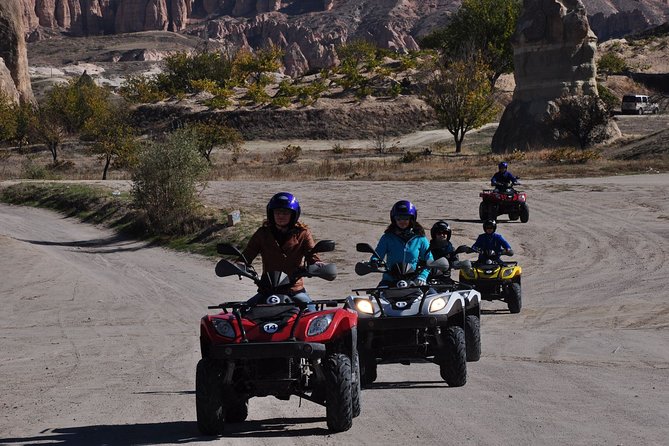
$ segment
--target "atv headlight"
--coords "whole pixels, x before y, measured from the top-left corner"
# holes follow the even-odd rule
[[[502,273],[502,277],[508,277],[512,275],[513,273],[513,268],[506,268]]]
[[[357,310],[363,313],[369,314],[373,314],[374,312],[373,306],[371,301],[366,299],[356,299],[355,301],[355,305]]]
[[[436,298],[430,303],[429,310],[430,313],[436,312],[441,310],[446,306],[446,302],[443,298],[439,297],[440,298]]]
[[[307,336],[315,336],[320,334],[326,331],[333,319],[333,312],[325,315],[317,317],[312,320],[310,324],[307,332]]]
[[[214,327],[217,333],[222,336],[230,338],[235,338],[236,335],[234,329],[230,323],[227,320],[215,318],[211,320]]]

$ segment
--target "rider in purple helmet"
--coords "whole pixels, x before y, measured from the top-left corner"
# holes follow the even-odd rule
[[[286,192],[281,192],[274,195],[267,204],[266,211],[267,220],[263,224],[252,236],[243,252],[244,256],[251,263],[259,253],[262,258],[263,272],[281,271],[290,276],[303,264],[304,259],[308,265],[320,262],[318,255],[308,253],[315,245],[310,229],[304,224],[298,221],[300,216],[301,210],[299,203],[295,196]],[[298,278],[289,291],[289,295],[295,300],[306,302],[312,302],[304,287],[302,278]],[[261,295],[256,295],[249,302],[255,304]]]

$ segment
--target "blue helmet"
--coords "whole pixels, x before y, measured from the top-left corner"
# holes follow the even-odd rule
[[[281,192],[274,195],[267,204],[267,220],[273,225],[275,224],[273,210],[278,209],[287,209],[293,211],[290,223],[291,227],[298,221],[301,211],[299,203],[295,196],[286,192]]]
[[[484,220],[483,226],[484,232],[487,228],[491,228],[493,229],[493,233],[496,232],[497,226],[497,222],[494,220],[486,220],[485,222]]]
[[[411,220],[415,222],[417,218],[417,211],[414,205],[410,201],[402,200],[395,203],[392,208],[390,212],[391,223],[395,223],[395,218],[399,216],[410,216]]]
[[[498,164],[498,169],[503,169],[501,168],[507,169],[508,167],[508,163],[503,161]]]

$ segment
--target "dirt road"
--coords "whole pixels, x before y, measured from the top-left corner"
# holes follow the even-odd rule
[[[335,435],[327,434],[324,408],[302,400],[251,399],[249,422],[232,426],[220,441],[198,436],[195,422],[194,373],[198,355],[198,321],[210,303],[247,297],[253,289],[237,279],[215,277],[212,261],[120,239],[112,233],[42,210],[0,205],[0,444],[69,445],[186,444],[297,444],[662,445],[669,436],[669,204],[669,174],[572,180],[535,181],[526,185],[530,206],[530,223],[500,222],[499,229],[511,243],[523,268],[523,312],[511,316],[503,303],[485,302],[482,323],[482,359],[469,365],[467,385],[452,389],[440,380],[437,365],[381,365],[375,387],[363,391],[363,410],[350,431]],[[337,240],[338,250],[323,257],[338,264],[340,275],[333,283],[313,280],[307,284],[312,296],[345,296],[352,287],[368,283],[353,274],[355,242],[376,242],[387,222],[389,208],[396,199],[408,198],[418,206],[420,221],[429,226],[438,218],[446,218],[455,226],[454,243],[470,243],[480,231],[477,215],[479,183],[383,183],[326,181],[303,183],[215,183],[207,190],[206,200],[223,207],[233,195],[241,206],[262,206],[274,191],[291,190],[301,200],[304,218],[318,237]]]

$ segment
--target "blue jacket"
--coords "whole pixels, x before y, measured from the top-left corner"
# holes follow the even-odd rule
[[[518,183],[518,178],[516,177],[510,172],[507,170],[503,172],[499,172],[495,173],[491,179],[491,185],[494,186],[501,185],[505,185],[509,183],[516,184]]]
[[[429,240],[424,236],[415,235],[406,242],[396,234],[390,233],[385,233],[380,239],[376,248],[376,251],[381,258],[380,260],[386,259],[385,263],[390,267],[395,264],[400,263],[409,263],[416,269],[419,260],[432,261],[433,257],[429,250]],[[426,280],[429,273],[429,268],[425,268],[416,278]],[[383,280],[393,281],[393,279],[388,273],[384,273]],[[371,260],[379,260],[373,256]]]
[[[471,248],[479,252],[484,252],[490,250],[494,250],[499,258],[500,253],[504,250],[511,249],[510,244],[498,233],[495,232],[491,234],[484,233],[479,235],[476,241]],[[478,257],[481,259],[481,256]]]

